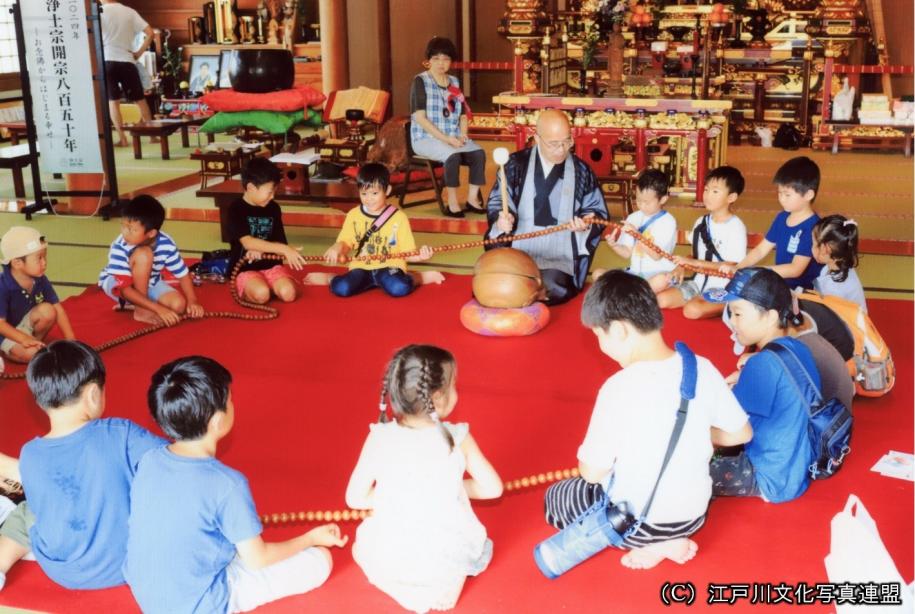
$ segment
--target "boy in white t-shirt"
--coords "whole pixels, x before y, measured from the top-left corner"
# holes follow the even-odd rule
[[[580,477],[562,481],[548,488],[545,499],[546,521],[561,530],[607,493],[611,504],[629,503],[636,517],[641,514],[659,475],[681,401],[680,390],[683,369],[681,357],[666,344],[661,334],[663,319],[654,294],[646,280],[616,269],[601,276],[586,293],[582,309],[581,322],[593,331],[603,352],[623,367],[606,381],[599,392],[585,439],[578,451]],[[752,432],[747,417],[721,375],[707,359],[697,356],[697,377],[695,397],[689,403],[685,423],[645,521],[623,544],[630,549],[620,560],[624,566],[640,569],[653,567],[666,558],[682,564],[695,556],[698,547],[689,537],[703,526],[712,488],[709,467],[714,445],[735,446],[751,440]]]
[[[636,203],[638,210],[627,217],[624,224],[636,230],[666,252],[671,253],[675,247],[677,236],[676,219],[662,207],[668,201],[669,180],[660,170],[648,169],[641,173],[638,179],[636,191]],[[661,273],[667,273],[675,269],[675,264],[650,250],[626,233],[608,234],[606,240],[611,249],[621,257],[630,259],[629,272],[647,280]],[[602,271],[595,271],[593,278],[599,277]]]
[[[685,279],[687,272],[682,265],[686,264],[717,272],[722,263],[735,264],[743,260],[747,251],[747,230],[744,224],[731,210],[744,188],[744,178],[738,169],[728,166],[721,166],[714,169],[708,174],[703,194],[703,202],[708,213],[697,219],[690,233],[692,248],[692,257],[676,256],[674,260],[678,266],[671,272],[662,274],[649,281],[658,294],[658,301],[661,308],[672,308],[683,307],[683,315],[689,319],[701,319],[721,316],[725,305],[706,301],[702,296],[702,292],[724,287],[728,282],[728,278],[697,274],[692,280]]]

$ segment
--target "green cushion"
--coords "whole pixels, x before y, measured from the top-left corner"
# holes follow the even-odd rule
[[[320,125],[320,114],[312,109],[307,109],[307,114],[301,110],[293,112],[264,111],[260,110],[237,112],[220,112],[213,115],[200,127],[200,131],[207,133],[225,132],[240,127],[253,127],[271,134],[285,134],[297,124],[306,123],[313,126]]]

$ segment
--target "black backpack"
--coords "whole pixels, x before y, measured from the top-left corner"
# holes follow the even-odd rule
[[[803,141],[803,136],[793,124],[782,124],[777,130],[773,139],[773,146],[789,150],[797,150],[801,145]]]

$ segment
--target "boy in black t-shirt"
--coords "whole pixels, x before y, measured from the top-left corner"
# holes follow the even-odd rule
[[[300,271],[306,261],[298,251],[288,245],[283,225],[280,206],[272,199],[281,177],[281,172],[270,160],[263,158],[253,158],[242,171],[241,176],[244,194],[228,207],[228,230],[231,254],[230,261],[230,272],[240,259],[257,260],[264,254],[274,254],[284,257],[289,266]],[[246,300],[261,304],[267,303],[272,294],[285,302],[293,302],[298,294],[295,281],[286,264],[276,264],[276,260],[262,260],[243,265],[236,279],[236,286],[239,296]]]

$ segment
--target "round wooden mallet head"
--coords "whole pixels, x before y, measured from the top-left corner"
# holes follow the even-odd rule
[[[474,268],[474,275],[472,284],[474,297],[482,306],[498,308],[518,308],[528,306],[539,298],[542,286],[540,271],[531,257],[523,251],[512,248],[498,248],[485,252],[477,261]]]

